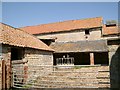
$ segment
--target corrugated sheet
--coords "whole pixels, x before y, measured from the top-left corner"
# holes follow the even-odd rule
[[[26,47],[38,49],[50,51],[53,51],[53,49],[52,49],[45,44],[41,41],[32,35],[29,34],[19,29],[14,28],[5,24],[0,23],[0,27],[1,25],[0,30],[0,43],[11,45],[16,46],[22,47]]]
[[[90,18],[78,20],[72,20],[60,22],[45,24],[35,26],[31,26],[23,27],[21,29],[31,34],[36,34],[47,33],[56,32],[65,31],[69,31],[77,29],[93,28],[98,27],[102,27],[102,17],[97,17],[93,18]]]
[[[104,52],[108,51],[107,45],[107,41],[105,40],[97,40],[95,41],[85,41],[71,42],[62,42],[52,43],[50,46],[51,48],[55,50],[55,52],[62,52],[60,53],[65,52]]]

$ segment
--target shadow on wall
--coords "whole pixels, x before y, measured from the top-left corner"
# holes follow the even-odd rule
[[[111,59],[110,70],[110,78],[111,88],[119,88],[120,90],[120,45],[114,54]]]

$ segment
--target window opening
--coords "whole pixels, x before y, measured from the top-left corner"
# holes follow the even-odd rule
[[[90,34],[89,30],[85,30],[85,35],[89,35]]]

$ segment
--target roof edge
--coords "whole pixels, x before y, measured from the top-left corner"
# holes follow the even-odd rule
[[[84,18],[80,19],[68,20],[66,20],[55,22],[50,23],[40,24],[30,26],[26,26],[20,27],[18,28],[23,28],[27,27],[38,26],[49,24],[61,23],[64,22],[73,21],[80,20],[84,20],[96,18],[101,18],[103,21],[103,17],[102,16],[98,16],[98,17]]]
[[[37,47],[30,47],[29,45],[28,47],[25,48],[33,48],[33,49],[44,50],[44,51],[51,51],[54,52],[55,51],[40,40],[38,38],[33,35],[28,33],[29,33],[18,28],[16,28],[12,26],[4,23],[0,22],[1,25],[4,25],[9,27],[13,29],[16,29],[18,30],[21,31],[27,34],[27,35],[32,36],[33,38],[37,39],[42,42],[41,43],[43,43],[47,47],[50,49],[47,50],[43,48],[43,49],[42,48],[37,48]],[[0,42],[1,44],[7,44],[7,45],[16,46],[16,45],[13,45],[8,43]],[[24,47],[24,46],[20,45],[16,47]],[[2,26],[3,27],[3,26]],[[3,29],[3,28],[2,28]]]

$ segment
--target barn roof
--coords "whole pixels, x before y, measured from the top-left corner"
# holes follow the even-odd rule
[[[31,34],[38,34],[47,33],[58,32],[65,31],[69,31],[77,29],[81,29],[90,28],[102,27],[102,17],[97,17],[93,18],[90,18],[78,20],[72,20],[60,22],[53,23],[45,24],[34,26],[30,26],[22,27],[21,29]]]
[[[93,41],[84,41],[70,42],[56,42],[50,45],[50,47],[54,49],[56,53],[59,52],[59,53],[70,52],[107,52],[108,50],[107,45],[107,41],[105,40],[97,40]]]
[[[51,51],[53,51],[53,49],[52,49],[45,44],[41,41],[32,35],[31,35],[27,33],[22,30],[15,28],[12,27],[8,25],[1,23],[0,24],[0,43],[5,44],[16,46],[23,47],[27,47],[37,49]]]

